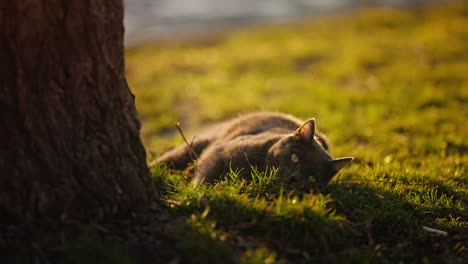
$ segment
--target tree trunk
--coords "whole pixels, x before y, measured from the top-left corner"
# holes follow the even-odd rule
[[[104,1],[78,0],[57,1],[51,0],[8,0],[0,2],[0,213],[0,219],[22,223],[30,222],[43,217],[54,217],[90,220],[101,219],[143,204],[151,198],[152,191],[145,153],[139,137],[140,124],[136,116],[133,96],[128,87],[124,75],[123,32],[123,0],[108,0]]]

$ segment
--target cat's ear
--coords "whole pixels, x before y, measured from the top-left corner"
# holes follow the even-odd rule
[[[341,158],[329,161],[329,164],[333,170],[337,173],[343,168],[349,164],[353,161],[354,157],[343,157],[345,158]]]
[[[312,118],[303,123],[294,133],[294,139],[297,140],[302,140],[307,142],[311,142],[314,140],[315,130],[315,120],[316,119]]]

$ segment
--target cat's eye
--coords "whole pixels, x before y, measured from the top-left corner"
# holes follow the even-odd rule
[[[295,163],[299,162],[299,156],[298,158],[297,154],[293,153],[291,156],[291,161]]]
[[[310,182],[315,182],[316,180],[317,179],[313,176],[309,176],[308,178]]]

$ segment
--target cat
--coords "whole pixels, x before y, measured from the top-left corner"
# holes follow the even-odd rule
[[[278,177],[287,177],[289,184],[301,189],[313,189],[325,187],[336,174],[344,167],[353,161],[353,157],[334,159],[329,153],[329,145],[325,136],[316,130],[316,123],[314,117],[302,123],[298,118],[291,115],[274,112],[252,112],[217,124],[197,136],[190,145],[184,144],[165,153],[156,160],[171,169],[182,170],[187,168],[192,161],[196,159],[193,182],[196,186],[201,183],[210,183],[219,180],[231,170],[238,171],[243,178],[249,179],[253,168],[261,171],[272,167],[276,167]]]

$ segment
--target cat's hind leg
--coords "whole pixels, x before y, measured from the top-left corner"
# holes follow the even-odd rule
[[[203,139],[196,139],[192,142],[189,145],[185,143],[169,151],[162,154],[157,160],[157,162],[164,163],[168,168],[178,170],[185,170],[189,164],[195,161],[201,154],[204,149],[210,144],[211,140],[207,138]]]

